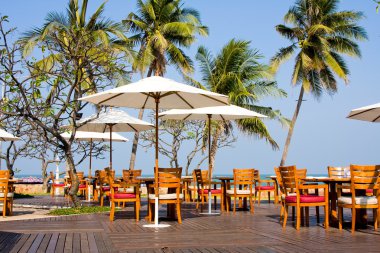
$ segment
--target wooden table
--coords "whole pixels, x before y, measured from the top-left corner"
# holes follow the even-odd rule
[[[324,183],[329,185],[329,192],[330,208],[330,212],[331,222],[336,224],[338,222],[337,203],[337,189],[336,185],[341,185],[344,183],[348,183],[352,180],[349,178],[339,178],[333,177],[335,178],[325,177],[309,177],[309,176],[304,179],[305,182],[311,182]]]

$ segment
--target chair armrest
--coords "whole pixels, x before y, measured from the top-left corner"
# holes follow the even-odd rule
[[[262,183],[275,183],[274,179],[260,179],[256,180],[257,182]]]
[[[319,185],[309,185],[305,184],[307,185],[302,184],[304,185],[299,185],[299,189],[326,189],[326,190],[328,189],[328,185],[327,184]]]

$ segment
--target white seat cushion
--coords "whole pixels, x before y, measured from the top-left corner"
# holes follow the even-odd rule
[[[14,193],[13,192],[9,192],[8,194],[7,192],[7,197],[9,198],[13,198],[14,197]],[[0,192],[0,198],[3,198],[4,197],[4,193],[2,192]]]
[[[378,204],[377,198],[374,196],[361,196],[355,198],[355,201],[357,205],[374,205]],[[352,197],[343,196],[338,198],[338,204],[348,204],[348,205],[352,204]]]
[[[250,190],[236,190],[236,193],[239,194],[250,194]],[[226,193],[232,195],[234,194],[234,189],[229,189],[231,190],[227,190]],[[253,195],[254,191],[252,188],[252,193]]]
[[[190,189],[196,189],[197,187],[198,186],[190,185],[187,187]]]
[[[162,200],[168,200],[175,199],[177,198],[177,194],[175,193],[171,193],[169,194],[159,194],[159,199]],[[149,199],[153,199],[155,198],[155,194],[149,194]],[[183,198],[183,194],[179,194],[179,198],[181,199]]]

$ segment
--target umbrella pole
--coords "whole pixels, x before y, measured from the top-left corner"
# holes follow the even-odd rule
[[[208,147],[209,155],[208,160],[209,166],[209,184],[208,201],[209,199],[208,208],[208,213],[211,214],[211,201],[212,203],[211,196],[211,181],[212,177],[211,168],[211,116],[212,118],[211,114],[208,114]]]
[[[155,194],[155,208],[154,213],[155,215],[154,220],[154,224],[150,224],[144,225],[144,227],[161,228],[171,226],[168,224],[159,224],[158,210],[159,208],[158,201],[159,203],[159,195],[158,174],[159,161],[158,152],[158,140],[159,142],[158,135],[158,112],[160,100],[159,98],[155,98],[156,107],[155,116],[155,182],[154,186]]]
[[[158,205],[159,197],[158,179],[158,155],[158,117],[159,101],[160,103],[159,98],[157,98],[155,99],[156,107],[155,114],[156,112],[155,119],[155,226],[158,226]]]
[[[93,141],[94,140],[90,139],[90,157],[89,166],[89,170],[88,172],[89,176],[87,177],[91,178],[92,170],[92,151]]]
[[[109,163],[110,171],[112,171],[112,129],[113,125],[112,124],[108,125],[110,126],[110,161]]]
[[[90,154],[89,169],[89,173],[88,171],[89,176],[87,177],[91,178],[92,170],[92,151],[93,141],[94,140],[90,139]],[[88,194],[87,193],[88,197],[88,201],[90,201],[91,200],[90,195],[91,197],[90,191],[91,187],[90,189],[90,183],[88,185],[88,190],[87,188]],[[90,182],[92,181],[88,181]]]

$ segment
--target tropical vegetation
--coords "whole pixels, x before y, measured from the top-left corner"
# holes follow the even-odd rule
[[[275,56],[271,60],[271,67],[273,71],[277,71],[280,66],[295,55],[295,60],[291,82],[293,86],[300,86],[300,91],[295,111],[290,125],[281,160],[280,167],[285,164],[296,121],[300,110],[305,92],[309,93],[318,98],[324,93],[333,94],[337,92],[338,88],[337,78],[342,79],[347,85],[348,81],[349,69],[343,55],[354,57],[360,57],[361,55],[357,41],[367,40],[367,36],[366,32],[358,23],[363,17],[363,13],[352,11],[339,11],[338,6],[339,0],[297,0],[294,6],[291,7],[284,17],[285,23],[292,26],[281,24],[276,26],[276,31],[282,36],[291,41],[290,45],[279,49]]]

